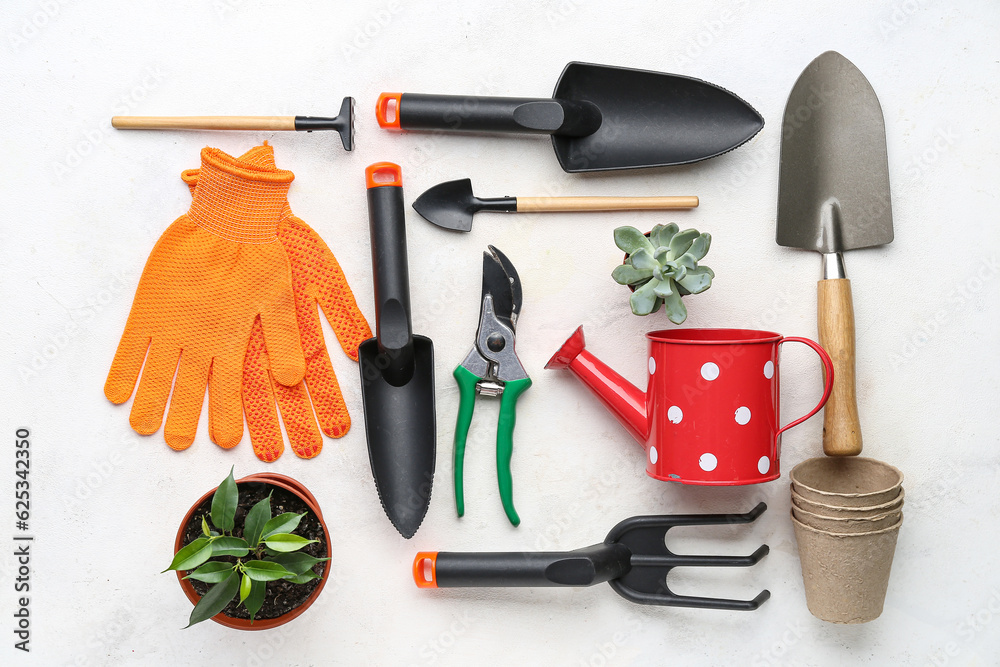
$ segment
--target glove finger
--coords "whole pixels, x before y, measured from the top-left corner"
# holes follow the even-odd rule
[[[328,354],[325,348],[307,360],[306,381],[320,427],[327,436],[334,438],[342,437],[350,430],[351,420]]]
[[[170,447],[176,450],[183,450],[190,446],[194,440],[208,382],[210,365],[210,360],[186,351],[182,353],[164,431],[165,440]]]
[[[317,427],[312,405],[304,382],[290,387],[274,383],[274,394],[281,412],[282,417],[291,447],[295,454],[301,458],[312,458],[319,454],[324,443]]]
[[[153,341],[142,373],[130,415],[130,423],[135,431],[145,436],[154,433],[160,428],[181,350],[170,344],[159,344]]]
[[[306,289],[315,296],[346,354],[356,362],[358,344],[372,336],[370,327],[360,310],[339,264],[329,247],[317,233],[302,220],[294,216],[288,216],[278,233],[286,248],[297,289]]]
[[[261,325],[259,318],[254,322],[244,362],[242,380],[242,391],[243,407],[254,453],[261,461],[272,462],[283,454],[284,445],[275,405],[275,399],[270,376],[268,359]]]
[[[296,317],[293,298],[276,300],[259,314],[271,372],[275,381],[287,386],[298,384],[304,377],[305,365]]]
[[[211,436],[214,442],[224,448],[232,448],[242,439],[243,427],[243,414],[241,396],[241,364],[227,357],[216,357],[212,363],[209,385],[209,415]]]
[[[115,404],[121,404],[128,400],[134,389],[148,349],[150,344],[150,336],[142,335],[126,326],[113,360],[104,388],[106,397]]]

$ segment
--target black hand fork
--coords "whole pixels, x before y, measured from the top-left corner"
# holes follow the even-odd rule
[[[604,543],[569,552],[503,553],[420,552],[414,562],[414,576],[418,587],[437,587],[589,586],[606,581],[623,597],[635,603],[679,607],[753,611],[770,597],[770,592],[764,589],[752,601],[677,595],[666,584],[667,575],[674,567],[744,567],[756,564],[770,551],[764,544],[749,556],[702,556],[673,554],[666,545],[665,537],[671,527],[686,526],[753,523],[766,509],[766,504],[762,502],[746,514],[664,515],[631,517],[612,528]]]

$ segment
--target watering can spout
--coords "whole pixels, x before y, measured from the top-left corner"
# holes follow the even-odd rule
[[[634,438],[645,445],[649,432],[649,423],[646,404],[646,394],[586,350],[582,325],[580,326],[546,364],[545,369],[569,369],[598,397]]]

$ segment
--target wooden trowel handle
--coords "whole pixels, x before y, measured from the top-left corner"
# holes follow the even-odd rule
[[[834,382],[832,391],[824,411],[823,449],[827,456],[855,456],[862,452],[862,440],[855,388],[855,325],[850,280],[843,278],[822,280],[818,284],[818,318],[819,342],[832,358],[834,372]]]
[[[583,211],[640,210],[660,210],[694,208],[700,204],[697,196],[628,197],[575,196],[573,197],[517,197],[517,212],[560,212]]]

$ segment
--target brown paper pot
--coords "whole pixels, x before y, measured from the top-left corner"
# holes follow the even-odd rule
[[[822,516],[848,518],[857,518],[872,517],[902,509],[904,502],[905,490],[900,487],[899,494],[895,499],[883,504],[867,507],[844,507],[814,502],[804,498],[797,493],[793,485],[791,493],[793,506]]]
[[[812,614],[824,621],[847,624],[868,622],[877,618],[882,612],[899,529],[902,524],[902,516],[895,525],[876,532],[848,534],[839,534],[810,527],[792,517],[801,562],[807,605]]]
[[[793,506],[791,515],[807,526],[835,533],[862,533],[878,531],[892,526],[900,520],[902,515],[901,510],[870,517],[844,518],[837,518],[818,515]]]
[[[864,457],[819,457],[806,460],[793,468],[790,474],[793,488],[799,495],[814,502],[837,506],[870,506],[882,504],[896,498],[903,480],[903,475],[900,470],[884,462]]]

